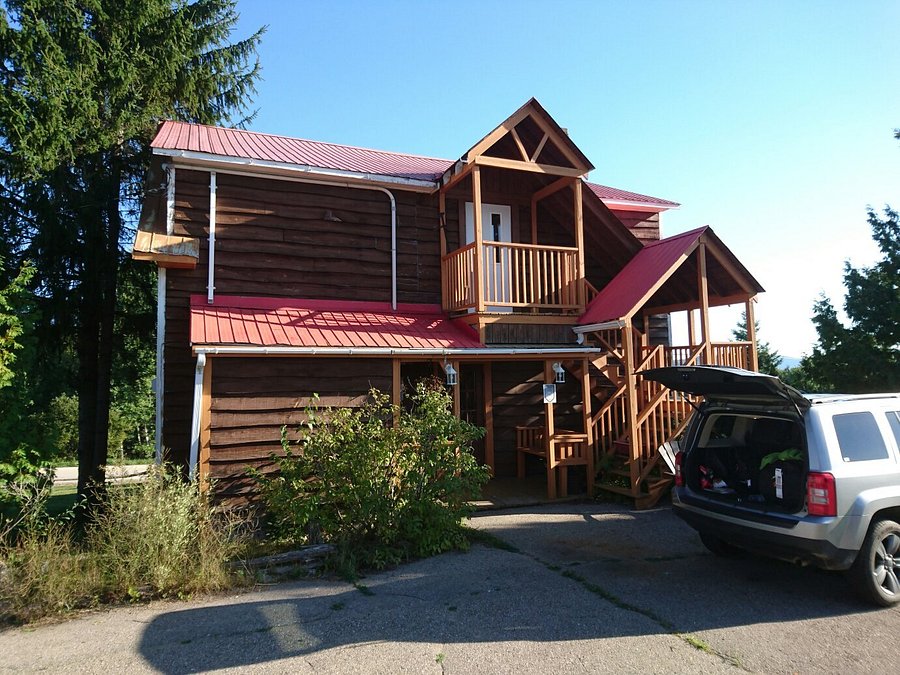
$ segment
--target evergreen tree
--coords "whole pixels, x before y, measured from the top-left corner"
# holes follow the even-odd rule
[[[896,212],[887,206],[882,219],[872,208],[867,211],[873,237],[883,257],[870,267],[855,268],[845,263],[844,282],[846,293],[843,306],[850,325],[842,323],[830,299],[823,296],[815,303],[813,319],[819,337],[812,353],[801,364],[820,390],[856,393],[900,390],[900,220]]]
[[[781,355],[775,350],[771,348],[768,342],[759,341],[759,321],[754,322],[755,333],[757,337],[757,345],[758,367],[759,372],[778,376],[782,359]],[[750,337],[748,336],[746,311],[742,313],[741,318],[737,326],[732,331],[733,338],[737,341],[748,341]]]
[[[0,218],[5,222],[3,249],[19,259],[32,258],[37,271],[36,286],[44,329],[58,332],[77,363],[79,438],[79,494],[89,496],[90,485],[103,485],[107,448],[120,278],[141,194],[141,181],[149,160],[148,143],[161,119],[172,118],[208,124],[242,122],[259,71],[256,50],[262,31],[236,43],[229,41],[238,19],[234,0],[83,0],[77,3],[54,0],[0,0],[0,81]],[[51,341],[38,335],[45,347]]]

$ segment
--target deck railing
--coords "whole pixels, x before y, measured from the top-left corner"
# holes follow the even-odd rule
[[[480,284],[484,304],[490,312],[491,308],[520,309],[581,310],[584,306],[584,290],[578,275],[578,248],[485,241],[483,245]],[[471,243],[442,257],[442,273],[444,308],[448,311],[464,311],[478,306],[475,290],[475,244]]]

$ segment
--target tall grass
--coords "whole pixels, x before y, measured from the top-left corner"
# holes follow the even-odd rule
[[[195,482],[187,483],[166,468],[153,468],[142,483],[109,486],[103,508],[81,538],[76,540],[71,520],[46,518],[37,501],[26,506],[30,510],[15,528],[0,533],[0,616],[16,622],[30,621],[47,615],[102,602],[188,594],[225,588],[242,581],[226,564],[240,555],[248,528],[238,515],[217,512]]]

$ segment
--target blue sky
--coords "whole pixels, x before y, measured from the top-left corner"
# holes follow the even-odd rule
[[[766,288],[757,308],[761,337],[786,356],[809,352],[816,336],[810,320],[813,301],[823,291],[840,305],[844,260],[863,266],[877,257],[865,217],[866,206],[900,205],[900,145],[891,135],[900,124],[900,49],[900,2],[618,2],[536,1],[372,2],[239,0],[241,36],[266,23],[269,27],[260,52],[263,74],[255,104],[260,111],[250,128],[271,133],[454,159],[534,95],[596,165],[590,180],[677,201],[683,206],[663,216],[664,236],[709,224]],[[738,316],[736,310],[713,315],[713,337],[726,339]]]

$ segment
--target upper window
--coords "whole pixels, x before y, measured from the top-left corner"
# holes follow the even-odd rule
[[[888,458],[888,452],[874,416],[871,412],[858,412],[835,415],[832,418],[843,460],[848,462],[884,459]]]

